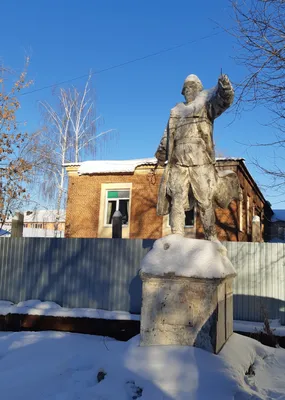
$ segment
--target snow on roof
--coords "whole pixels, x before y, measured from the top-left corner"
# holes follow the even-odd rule
[[[283,221],[285,221],[285,209],[276,209],[278,210],[273,210],[273,214],[274,213],[271,219],[272,222]]]
[[[225,254],[225,248],[219,243],[196,239],[189,239],[177,234],[172,234],[156,240],[152,248],[143,259],[141,265],[141,271],[144,273],[163,276],[165,274],[172,273],[177,276],[188,277],[193,277],[209,279],[218,278],[223,278],[229,275],[236,275],[235,269]]]
[[[215,160],[218,161],[243,161],[246,159],[239,157],[216,157]]]
[[[138,166],[145,165],[150,165],[158,163],[156,158],[145,158],[143,159],[119,160],[106,160],[86,161],[81,163],[78,171],[79,175],[98,173],[123,173],[121,172],[132,173]]]
[[[153,165],[157,164],[157,159],[154,157],[150,158],[137,159],[125,160],[103,160],[87,161],[77,164],[65,164],[65,166],[70,165],[79,165],[78,175],[82,175],[90,174],[119,173],[133,173],[138,166],[147,165]],[[215,161],[225,161],[229,160],[236,161],[245,160],[242,158],[231,158],[227,157],[223,158],[218,156]]]

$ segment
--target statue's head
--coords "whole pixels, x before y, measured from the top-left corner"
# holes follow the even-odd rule
[[[185,79],[182,90],[182,95],[184,95],[186,101],[188,102],[193,101],[198,94],[203,90],[203,86],[201,81],[200,80],[196,75],[192,74]]]

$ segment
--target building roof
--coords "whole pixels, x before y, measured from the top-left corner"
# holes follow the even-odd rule
[[[157,159],[154,157],[148,158],[125,160],[103,160],[87,161],[79,163],[68,163],[63,165],[71,170],[71,169],[75,170],[72,172],[79,175],[108,174],[122,174],[127,173],[131,174],[134,173],[137,167],[146,166],[155,166],[157,163]],[[246,166],[244,158],[238,157],[216,157],[217,167],[223,166],[228,166],[230,167],[235,165],[239,167],[255,189],[258,196],[260,197],[261,201],[265,203],[266,201],[260,189],[248,170]],[[272,213],[271,207],[270,212]]]
[[[276,209],[278,210],[273,210],[273,214],[274,213],[271,219],[272,222],[283,221],[285,221],[285,209]]]
[[[78,166],[78,174],[81,175],[97,174],[118,173],[133,173],[137,167],[145,165],[156,165],[158,160],[154,157],[152,158],[135,159],[127,160],[104,160],[86,161],[81,163],[71,164],[64,164],[64,166]],[[219,157],[215,160],[220,161],[231,160],[236,161],[245,160],[242,158],[221,158]]]
[[[131,173],[139,166],[144,165],[148,165],[157,164],[157,158],[145,158],[143,159],[119,160],[104,160],[88,161],[80,163],[78,174],[81,175],[99,173],[103,174],[108,173]]]
[[[0,237],[3,236],[9,235],[11,233],[9,231],[2,229],[0,229]]]
[[[24,221],[25,223],[32,222],[55,222],[56,218],[57,211],[55,210],[37,210],[33,211],[25,211],[24,216]],[[59,215],[59,221],[65,221],[65,210],[60,210]]]

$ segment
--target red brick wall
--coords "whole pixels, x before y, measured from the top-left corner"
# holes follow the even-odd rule
[[[147,174],[129,174],[107,175],[85,175],[81,176],[73,175],[69,176],[69,181],[66,220],[66,226],[65,237],[98,237],[99,213],[100,207],[101,183],[132,183],[132,196],[130,216],[130,238],[158,238],[162,236],[162,217],[156,216],[156,208],[157,194],[160,178],[158,175],[155,184],[151,183]]]
[[[132,194],[130,216],[130,238],[151,238],[155,239],[162,236],[162,228],[163,218],[156,215],[156,206],[158,189],[161,175],[157,173],[155,182],[151,182],[148,174],[138,173],[139,174],[95,175],[86,175],[82,176],[74,175],[69,175],[69,181],[68,196],[66,218],[66,229],[65,233],[66,237],[98,237],[99,215],[100,206],[101,188],[101,183],[132,183]],[[238,164],[229,165],[220,163],[219,169],[232,169],[237,173],[244,193],[243,208],[243,230],[239,231],[239,211],[238,202],[232,201],[228,209],[224,210],[220,208],[216,209],[217,231],[220,240],[235,241],[251,241],[251,223],[253,215],[252,208],[254,202],[257,210],[262,211],[264,204],[258,196],[250,181]],[[203,229],[199,215],[197,212],[196,229],[196,238],[204,238]],[[250,197],[250,207],[249,213],[250,228],[247,233],[247,207],[246,200],[248,194]]]

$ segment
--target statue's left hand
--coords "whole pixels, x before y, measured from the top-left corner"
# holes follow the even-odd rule
[[[230,82],[230,81],[227,75],[226,74],[222,74],[219,78],[218,82],[219,86],[221,86],[223,88],[227,87],[231,85]]]

